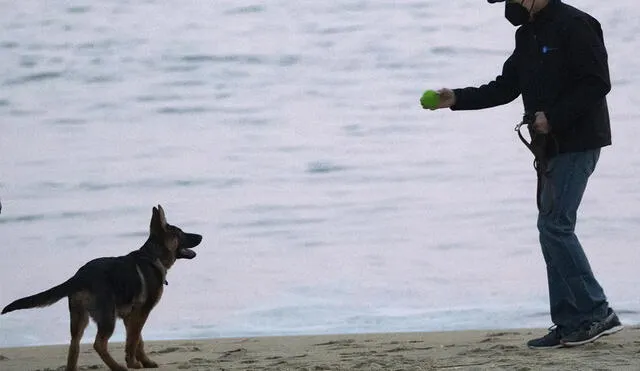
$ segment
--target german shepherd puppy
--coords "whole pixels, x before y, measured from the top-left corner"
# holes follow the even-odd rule
[[[168,269],[180,258],[191,259],[197,255],[192,249],[201,243],[202,235],[186,233],[179,228],[167,223],[163,209],[160,205],[153,208],[150,226],[150,235],[142,247],[124,256],[116,257],[105,257],[92,260],[83,266],[67,281],[46,291],[14,301],[2,310],[2,314],[21,309],[48,306],[68,296],[71,336],[66,371],[76,371],[79,352],[79,345],[90,316],[97,325],[97,333],[93,347],[108,367],[112,370],[122,371],[127,369],[112,358],[107,349],[108,341],[114,330],[117,316],[122,318],[126,328],[125,358],[127,366],[131,368],[157,368],[157,364],[149,359],[145,353],[141,332],[151,310],[158,302],[162,295]]]

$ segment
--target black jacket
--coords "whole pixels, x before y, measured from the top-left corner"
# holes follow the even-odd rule
[[[520,27],[516,32],[516,48],[504,64],[502,74],[490,83],[477,87],[455,89],[456,103],[451,110],[470,110],[487,108],[509,103],[522,94],[525,112],[545,111],[551,127],[551,132],[557,139],[560,153],[581,151],[603,147],[611,144],[610,120],[605,96],[611,89],[606,50],[599,22],[589,15],[558,0],[551,0],[547,6],[535,15],[534,21]]]

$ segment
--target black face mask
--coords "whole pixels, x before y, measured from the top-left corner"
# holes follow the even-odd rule
[[[530,18],[530,12],[523,6],[519,3],[510,1],[505,2],[505,17],[511,24],[515,26],[519,26],[524,24],[528,22]]]

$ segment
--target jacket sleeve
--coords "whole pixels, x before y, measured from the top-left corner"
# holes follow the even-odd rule
[[[553,132],[561,132],[575,124],[578,119],[594,105],[601,101],[611,89],[611,85],[608,66],[608,58],[602,35],[602,31],[598,22],[594,20],[590,23],[588,19],[578,18],[572,18],[566,30],[568,54],[568,62],[567,69],[571,74],[569,84],[550,108],[547,113],[549,124]]]
[[[516,60],[516,56],[515,51],[504,63],[501,75],[497,76],[495,80],[483,85],[479,87],[469,87],[461,89],[454,89],[456,100],[456,104],[450,108],[453,110],[475,110],[493,107],[509,103],[516,99],[520,94],[517,71]]]

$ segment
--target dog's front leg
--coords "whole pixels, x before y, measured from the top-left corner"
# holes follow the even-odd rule
[[[138,310],[132,312],[123,319],[126,329],[125,359],[126,363],[129,368],[138,369],[145,367],[153,367],[145,365],[142,359],[149,361],[146,355],[141,359],[138,358],[140,351],[144,345],[141,336],[141,332],[148,315],[148,313],[143,313]],[[143,350],[142,353],[144,355]]]

